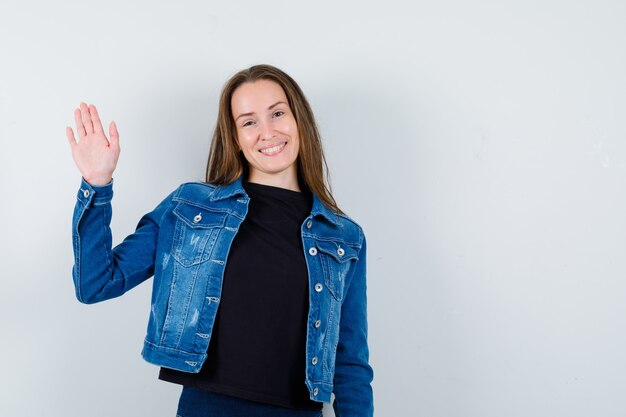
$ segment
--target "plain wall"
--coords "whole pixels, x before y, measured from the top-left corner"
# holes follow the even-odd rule
[[[365,1],[268,2],[30,1],[1,0],[0,7],[0,234],[1,277],[0,298],[0,416],[174,416],[181,386],[157,380],[158,369],[139,357],[149,312],[151,280],[118,299],[87,306],[76,302],[72,280],[71,216],[80,180],[65,135],[65,126],[74,126],[72,111],[82,101],[98,105],[103,122],[117,121],[122,152],[115,178],[112,227],[116,244],[133,231],[140,217],[183,181],[202,180],[220,91],[229,75],[255,63],[269,63],[282,68],[298,81],[309,98],[321,128],[336,198],[343,209],[363,226],[368,240],[368,313],[377,416],[481,417],[622,416],[626,413],[626,220],[626,4],[622,1]]]

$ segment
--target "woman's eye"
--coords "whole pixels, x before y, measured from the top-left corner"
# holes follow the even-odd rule
[[[282,111],[276,111],[274,114],[275,117],[279,117],[283,115],[285,113]]]
[[[245,126],[243,127],[251,125],[253,122],[254,121],[249,121],[251,120],[247,121],[241,126]]]

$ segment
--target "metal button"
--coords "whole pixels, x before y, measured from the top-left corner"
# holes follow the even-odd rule
[[[343,248],[339,247],[337,251],[338,254],[341,258],[345,253],[345,252]]]
[[[316,396],[318,395],[318,389],[316,386],[313,391],[313,395]]]
[[[198,214],[194,217],[193,222],[196,223],[200,222],[202,219],[201,213]]]
[[[83,196],[86,198],[88,198],[89,194],[90,194],[88,189],[84,189],[86,190],[83,190]]]
[[[321,320],[317,319],[319,320],[316,320],[314,324],[315,328],[319,328],[321,324]]]
[[[321,283],[317,283],[316,285],[315,283],[315,291],[320,292],[322,291],[323,287]]]
[[[311,220],[307,221],[306,226],[306,227],[310,229],[312,225],[312,221]]]
[[[315,247],[311,247],[309,250],[309,254],[313,256],[315,256],[317,253],[317,249]]]
[[[316,365],[318,361],[318,358],[317,357],[313,357],[311,361],[312,365]]]

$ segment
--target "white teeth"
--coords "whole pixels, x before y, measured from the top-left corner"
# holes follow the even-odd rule
[[[269,148],[264,149],[260,150],[260,152],[265,153],[271,153],[276,152],[282,149],[286,144],[287,143],[282,143],[282,144]]]

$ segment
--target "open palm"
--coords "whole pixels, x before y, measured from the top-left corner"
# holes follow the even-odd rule
[[[70,144],[73,158],[84,179],[92,185],[98,186],[105,185],[110,182],[120,154],[119,135],[115,124],[112,120],[109,126],[109,140],[104,133],[100,119],[95,106],[81,102],[79,108],[75,109],[74,116],[79,140],[77,141],[71,127],[66,127],[66,134]]]

